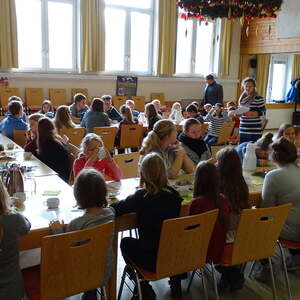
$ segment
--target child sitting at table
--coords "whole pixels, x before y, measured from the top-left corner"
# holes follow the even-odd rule
[[[120,169],[112,158],[109,153],[104,147],[103,141],[102,141],[101,137],[93,133],[88,133],[83,139],[80,147],[82,152],[78,158],[74,161],[73,168],[73,173],[75,178],[81,170],[85,168],[93,168],[101,172],[112,180],[118,181],[122,178],[122,174]]]
[[[14,211],[9,208],[9,196],[5,187],[1,179],[0,180],[0,299],[18,300],[23,299],[24,295],[23,283],[19,263],[19,237],[25,234],[30,230],[31,224],[23,215]]]
[[[107,189],[105,181],[101,173],[94,169],[85,169],[80,172],[75,181],[74,186],[74,196],[76,200],[78,208],[83,210],[83,215],[72,220],[67,227],[67,232],[85,229],[93,226],[100,225],[115,219],[114,211],[111,207],[107,207],[107,202],[106,197],[107,193]],[[104,272],[104,277],[103,282],[99,285],[107,285],[109,278],[113,261],[112,240],[111,240]],[[54,234],[62,233],[64,226],[63,222],[55,221],[50,222],[50,227]],[[97,290],[92,290],[84,293],[82,300],[97,300]]]
[[[203,140],[201,134],[201,124],[197,119],[191,118],[186,120],[183,126],[183,132],[177,137],[189,157],[193,162],[196,166],[201,160],[207,160],[211,158],[211,154],[207,144]]]
[[[216,166],[210,162],[203,161],[198,164],[195,172],[194,191],[193,199],[190,204],[189,211],[190,216],[218,208],[219,210],[219,215],[214,228],[207,252],[207,262],[219,262],[222,257],[224,246],[225,248],[226,236],[229,226],[229,222],[230,204],[228,198],[219,192],[219,177]]]
[[[204,118],[205,122],[210,122],[207,135],[204,139],[205,142],[210,146],[217,142],[221,131],[222,126],[224,122],[229,122],[230,120],[227,115],[227,113],[224,113],[222,104],[218,103],[215,104],[215,105]]]
[[[57,109],[54,121],[55,126],[58,132],[62,129],[68,129],[75,128],[76,126],[71,117],[71,113],[69,107],[65,105],[62,105],[57,108]]]
[[[129,124],[138,124],[138,119],[135,117],[133,117],[132,111],[130,107],[127,105],[125,104],[120,107],[120,112],[123,118],[121,122],[119,123],[119,127],[115,140],[115,144],[119,146],[120,144],[120,139],[121,135],[122,125]]]
[[[27,130],[28,128],[28,124],[22,119],[23,115],[23,106],[21,102],[19,101],[14,100],[10,102],[9,101],[8,107],[9,113],[0,123],[0,131],[6,136],[11,139],[13,139],[13,131],[16,130]]]
[[[141,189],[137,190],[134,194],[129,196],[125,200],[110,204],[115,210],[117,216],[132,212],[136,212],[137,216],[139,239],[129,237],[123,238],[121,242],[121,251],[126,262],[128,258],[139,266],[154,273],[155,271],[160,235],[163,221],[167,219],[179,217],[182,199],[177,192],[172,187],[168,185],[168,180],[166,167],[159,155],[152,153],[145,156],[141,165],[140,171],[141,181]],[[141,284],[143,299],[156,299],[156,295],[151,286],[147,281],[142,281]],[[176,289],[181,291],[180,279],[176,277],[171,279],[171,290],[173,293]],[[137,293],[137,288],[135,288],[134,293]]]
[[[249,208],[249,192],[248,187],[243,176],[241,162],[237,152],[234,148],[224,148],[217,152],[216,158],[217,160],[217,165],[220,181],[220,192],[224,194],[228,199],[230,203],[229,230],[227,233],[226,243],[233,243],[235,238],[235,231],[237,228],[241,211],[243,209]],[[232,291],[238,290],[242,288],[245,280],[243,274],[237,266],[226,267],[220,266],[216,269],[222,274],[219,289],[223,291],[229,288]]]
[[[175,102],[172,106],[171,112],[169,116],[169,119],[174,122],[174,123],[178,125],[179,124],[184,120],[182,113],[182,108],[180,103],[179,102]]]
[[[29,126],[30,128],[26,135],[26,143],[24,147],[25,152],[30,152],[36,156],[37,154],[37,131],[39,118],[40,119],[44,117],[42,114],[36,113],[31,115],[30,115],[28,119],[29,121]]]
[[[53,103],[49,100],[44,100],[42,104],[41,110],[38,113],[42,114],[51,119],[54,118],[54,112],[52,104]]]

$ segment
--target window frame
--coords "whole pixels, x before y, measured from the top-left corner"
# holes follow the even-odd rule
[[[282,99],[278,100],[274,100],[277,101],[284,100],[287,92],[288,86],[290,80],[289,79],[291,75],[291,59],[290,55],[286,54],[272,54],[271,57],[269,68],[268,83],[267,88],[266,103],[274,103],[272,97],[271,99],[272,94],[272,90],[274,73],[274,64],[279,62],[280,63],[281,62],[286,65],[286,69],[283,82],[285,83],[284,86],[284,90],[283,94]]]
[[[154,65],[154,58],[153,60],[154,52],[154,30],[155,24],[154,20],[156,5],[156,0],[151,0],[151,7],[147,9],[146,8],[128,7],[130,6],[111,4],[107,4],[105,1],[105,8],[117,9],[125,11],[126,16],[125,19],[125,33],[124,56],[124,70],[104,70],[102,73],[106,75],[117,75],[115,74],[124,75],[142,75],[146,76],[153,75]],[[146,13],[150,15],[150,21],[149,44],[148,68],[147,72],[138,71],[134,71],[130,70],[131,41],[131,13],[133,12],[142,13]]]
[[[203,78],[208,74],[200,73],[195,73],[196,57],[197,31],[198,26],[206,26],[206,24],[199,25],[199,19],[192,19],[193,24],[192,28],[191,39],[191,61],[189,66],[190,72],[188,73],[177,73],[176,69],[177,55],[177,50],[176,48],[175,62],[175,72],[173,76],[178,77],[198,77]],[[221,33],[220,35],[221,29],[221,24],[220,20],[215,20],[210,22],[214,23],[213,24],[213,35],[210,52],[210,69],[208,73],[212,73],[217,74],[219,73],[220,59],[219,60],[220,52],[220,43]],[[177,46],[178,31],[177,29],[176,38],[176,47]],[[177,24],[178,29],[178,20],[180,19],[178,11]],[[217,63],[216,61],[217,58]]]
[[[77,48],[79,38],[78,35],[78,24],[77,20],[78,16],[78,4],[77,0],[40,0],[41,6],[41,41],[42,45],[41,54],[41,59],[42,64],[41,68],[28,67],[22,68],[17,68],[13,71],[19,72],[23,72],[44,73],[74,73],[78,72],[78,46]],[[49,63],[49,32],[48,9],[48,2],[66,3],[72,5],[73,18],[72,19],[72,27],[73,31],[72,34],[72,68],[50,68]]]

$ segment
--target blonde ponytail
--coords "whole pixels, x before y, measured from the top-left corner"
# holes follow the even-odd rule
[[[163,139],[171,134],[173,130],[177,130],[176,129],[173,123],[169,120],[161,120],[157,122],[156,122],[154,126],[153,130],[148,133],[147,137],[145,137],[142,143],[142,147],[140,152],[143,156],[144,155],[151,152],[153,150],[157,150],[160,148],[160,144]]]

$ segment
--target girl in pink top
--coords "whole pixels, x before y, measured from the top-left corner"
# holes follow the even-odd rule
[[[86,135],[83,139],[81,144],[81,148],[82,152],[78,158],[74,161],[73,168],[74,178],[81,170],[85,168],[94,168],[102,173],[111,180],[118,181],[122,178],[122,174],[120,169],[112,158],[107,150],[105,150],[101,137],[93,133],[91,133]]]

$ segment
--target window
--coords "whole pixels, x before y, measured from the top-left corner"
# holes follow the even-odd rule
[[[267,100],[268,102],[277,101],[281,101],[285,99],[286,92],[287,88],[289,67],[290,63],[289,64],[290,59],[288,55],[275,55],[277,54],[271,56],[271,62],[269,72],[269,77],[267,95]]]
[[[186,20],[179,17],[177,27],[176,63],[176,74],[190,74],[205,75],[212,72],[218,73],[218,52],[216,46],[219,39],[220,23],[218,22],[200,22],[197,20]]]
[[[154,0],[105,0],[106,7],[105,10],[106,33],[105,56],[105,71],[110,72],[125,72],[148,73],[152,73],[152,53],[153,43],[152,45],[153,35],[153,10]]]
[[[75,0],[16,0],[17,21],[18,29],[18,41],[19,63],[19,69],[45,71],[60,71],[58,70],[70,71],[75,70],[76,58],[76,49],[75,36],[76,32],[75,13]]]

